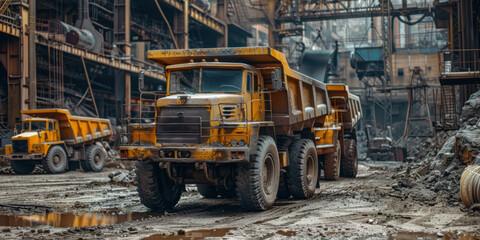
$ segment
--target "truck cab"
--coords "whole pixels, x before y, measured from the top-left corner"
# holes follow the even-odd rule
[[[12,138],[12,144],[6,146],[6,154],[17,154],[15,153],[23,154],[27,153],[32,154],[46,154],[45,149],[42,145],[49,142],[56,142],[60,141],[60,137],[59,126],[58,121],[54,119],[42,118],[30,118],[22,121],[22,128],[20,133]]]

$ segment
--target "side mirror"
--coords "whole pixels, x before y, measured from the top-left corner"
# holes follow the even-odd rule
[[[279,68],[275,68],[275,70],[271,72],[271,74],[272,86],[273,90],[283,90],[283,84],[281,70]]]
[[[138,80],[139,90],[142,91],[140,90],[144,89],[144,72],[142,69],[139,73]]]
[[[39,129],[38,128],[37,133],[39,138],[41,138],[41,130]]]

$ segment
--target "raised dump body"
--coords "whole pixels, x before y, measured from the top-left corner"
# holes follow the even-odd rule
[[[143,149],[136,145],[121,147],[122,160],[137,160],[138,191],[143,204],[150,208],[161,210],[173,207],[179,200],[183,183],[196,183],[199,191],[204,197],[231,196],[237,195],[246,209],[263,210],[271,206],[277,198],[293,197],[303,199],[312,197],[319,178],[319,154],[335,153],[338,134],[333,134],[334,127],[323,129],[327,123],[327,117],[332,113],[326,84],[289,68],[284,54],[268,47],[230,48],[149,51],[148,59],[164,66],[167,79],[167,96],[156,100],[156,141],[154,146],[144,145]],[[150,138],[148,134],[137,139],[144,141]],[[322,131],[323,136],[315,132]]]
[[[30,173],[37,163],[41,163],[46,171],[52,173],[59,173],[65,171],[68,166],[68,161],[75,161],[80,162],[84,170],[101,171],[103,168],[106,152],[102,142],[110,140],[113,132],[111,122],[107,119],[94,118],[88,117],[72,116],[68,110],[64,109],[38,109],[34,110],[25,110],[20,113],[30,116],[23,121],[21,133],[12,137],[12,145],[6,145],[5,158],[11,161],[12,167],[16,173],[23,174]]]

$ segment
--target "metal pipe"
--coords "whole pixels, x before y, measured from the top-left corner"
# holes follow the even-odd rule
[[[462,174],[460,182],[460,196],[464,205],[467,207],[470,207],[475,204],[480,202],[480,165],[471,165],[466,168]]]

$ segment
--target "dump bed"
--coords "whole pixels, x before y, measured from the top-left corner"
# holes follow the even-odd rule
[[[261,70],[265,85],[271,84],[271,73],[274,68],[280,68],[285,88],[284,90],[272,92],[267,98],[270,98],[271,106],[271,117],[275,124],[277,133],[288,133],[301,130],[306,127],[313,126],[314,122],[323,121],[321,117],[330,114],[330,103],[325,84],[290,68],[284,55],[280,52],[268,47],[245,47],[241,48],[221,48],[199,49],[163,50],[154,50],[147,53],[148,59],[157,63],[165,67],[172,65],[189,63],[194,64],[202,61],[211,62],[216,62],[220,65],[223,63],[241,63],[253,66]]]
[[[343,84],[327,84],[328,95],[330,99],[333,110],[334,109],[341,114],[341,119],[338,120],[342,123],[345,130],[353,130],[358,122],[362,116],[362,110],[359,97],[350,93],[348,88],[349,87]]]
[[[109,119],[105,119],[88,117],[74,116],[66,109],[36,109],[34,110],[24,110],[20,113],[34,117],[56,119],[59,123],[60,134],[61,138],[66,144],[70,145],[83,144],[81,143],[97,140],[108,140],[112,134],[112,126]]]

